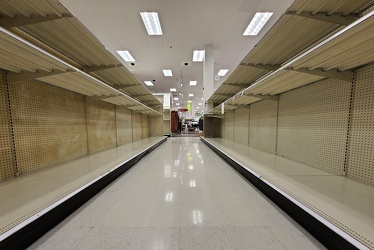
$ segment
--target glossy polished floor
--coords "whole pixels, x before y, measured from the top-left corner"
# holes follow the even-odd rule
[[[246,181],[197,138],[170,138],[131,169],[57,226],[32,245],[29,249],[205,249],[325,249],[322,245]]]

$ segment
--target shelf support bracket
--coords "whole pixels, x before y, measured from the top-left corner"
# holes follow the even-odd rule
[[[16,82],[25,81],[38,78],[50,76],[60,74],[69,72],[70,71],[52,70],[51,72],[43,71],[37,70],[39,71],[33,72],[18,73],[12,72],[8,72],[7,76],[8,78],[8,82]]]
[[[340,14],[332,14],[330,15],[326,13],[317,12],[319,13],[302,12],[298,14],[294,12],[290,12],[286,14],[296,15],[307,18],[333,23],[343,25],[348,25],[357,20],[359,17],[355,16],[357,15],[352,14],[344,16]]]
[[[103,70],[113,68],[120,67],[123,65],[111,65],[105,66],[107,65],[102,65],[100,66],[90,66],[92,67],[87,66],[83,67],[83,71],[86,73],[94,72]]]
[[[245,96],[254,97],[263,99],[268,100],[276,101],[278,100],[278,96],[276,95],[268,95],[252,94],[245,94]]]
[[[58,14],[49,14],[45,16],[43,16],[38,14],[34,14],[30,17],[27,17],[19,15],[20,16],[17,15],[13,18],[5,16],[0,17],[0,25],[7,29],[23,26],[35,24],[65,18],[70,18],[75,17],[71,14],[64,14],[61,16],[56,15]]]
[[[245,66],[252,67],[265,70],[274,71],[280,68],[280,66],[279,65],[261,64],[245,63],[240,63],[240,65]]]
[[[309,70],[306,68],[300,68],[298,69],[288,69],[291,70],[296,71],[302,73],[311,74],[328,78],[336,79],[346,81],[352,81],[353,73],[353,72],[349,70],[345,71],[339,71],[335,69],[333,70],[329,70],[325,71],[321,69],[317,69]]]

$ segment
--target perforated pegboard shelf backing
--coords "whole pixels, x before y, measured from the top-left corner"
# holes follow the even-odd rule
[[[225,131],[224,133],[225,139],[232,141],[234,140],[234,134],[235,116],[235,112],[233,111],[226,111],[224,115],[224,127]]]
[[[12,140],[10,129],[8,109],[6,84],[5,77],[5,73],[0,71],[0,181],[9,178],[14,177],[14,172],[12,152],[12,144],[11,140]]]
[[[278,135],[278,155],[336,174],[341,175],[344,169],[345,152],[347,139],[348,123],[351,89],[351,82],[330,79],[303,87],[280,95],[279,104]]]
[[[276,142],[276,137],[277,115],[277,101],[269,100],[263,100],[250,105],[250,113],[249,136],[249,146],[271,153],[275,154]]]
[[[142,114],[142,138],[144,139],[149,137],[149,116],[144,114]]]
[[[116,117],[117,137],[117,145],[121,145],[132,142],[132,136],[131,115],[131,110],[129,110],[125,108],[117,107],[116,110]]]
[[[142,115],[143,114],[139,113],[132,112],[132,123],[133,137],[133,141],[137,141],[142,139],[143,134],[142,133]]]
[[[235,120],[234,125],[235,123],[234,134],[234,142],[236,142],[244,145],[248,145],[249,122],[249,108],[237,108],[239,109],[235,109]]]
[[[34,171],[53,165],[71,160],[86,155],[86,135],[84,105],[84,96],[59,88],[32,80],[9,84],[10,98],[11,105],[15,144],[19,173],[23,174]]]
[[[356,79],[354,87],[353,95],[352,114],[348,148],[348,155],[347,176],[354,179],[373,185],[374,185],[374,65],[370,65],[356,71]]]
[[[92,98],[86,97],[87,107],[87,119],[88,135],[89,151],[89,155],[106,149],[116,147],[117,141],[116,123],[115,110],[115,106],[111,104],[101,101],[93,100]]]

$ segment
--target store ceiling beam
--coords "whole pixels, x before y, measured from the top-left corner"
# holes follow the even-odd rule
[[[331,70],[324,71],[323,69],[318,69],[308,70],[307,68],[291,69],[293,68],[287,70],[289,70],[297,71],[298,72],[320,76],[328,78],[336,79],[346,81],[352,81],[353,76],[353,72],[349,70],[345,71],[339,71],[335,69]]]
[[[103,65],[99,66],[95,66],[87,67],[89,66],[83,67],[83,71],[86,73],[87,73],[103,70],[113,68],[120,67],[123,65]]]
[[[287,14],[293,15],[297,15],[303,17],[333,23],[343,25],[348,25],[357,20],[359,17],[353,14],[348,15],[344,16],[341,14],[333,14],[329,15],[325,13],[320,12],[313,14],[315,13],[306,12],[302,12],[298,14],[294,12],[288,12]]]
[[[7,73],[7,78],[8,82],[17,82],[30,80],[43,77],[51,76],[53,75],[65,73],[70,71],[71,72],[75,72],[70,70],[66,71],[57,70],[53,70],[50,72],[38,70],[39,71],[33,72],[24,72],[20,73],[10,72]]]
[[[274,71],[280,68],[280,66],[278,65],[262,64],[243,63],[240,63],[240,65],[245,66],[252,67],[256,68],[261,69],[272,71]]]
[[[43,16],[38,14],[34,14],[30,17],[26,17],[21,15],[17,15],[13,18],[5,16],[1,16],[0,19],[0,25],[5,28],[10,29],[10,28],[23,26],[35,24],[44,22],[51,21],[63,18],[70,18],[75,17],[71,14],[63,14],[63,16],[59,16],[56,14],[49,14],[45,16]]]

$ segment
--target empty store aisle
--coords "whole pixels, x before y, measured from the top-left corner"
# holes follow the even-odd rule
[[[31,249],[196,249],[325,249],[322,245],[240,176],[228,165],[197,138],[186,138],[171,138],[154,151],[74,213],[28,248]]]

